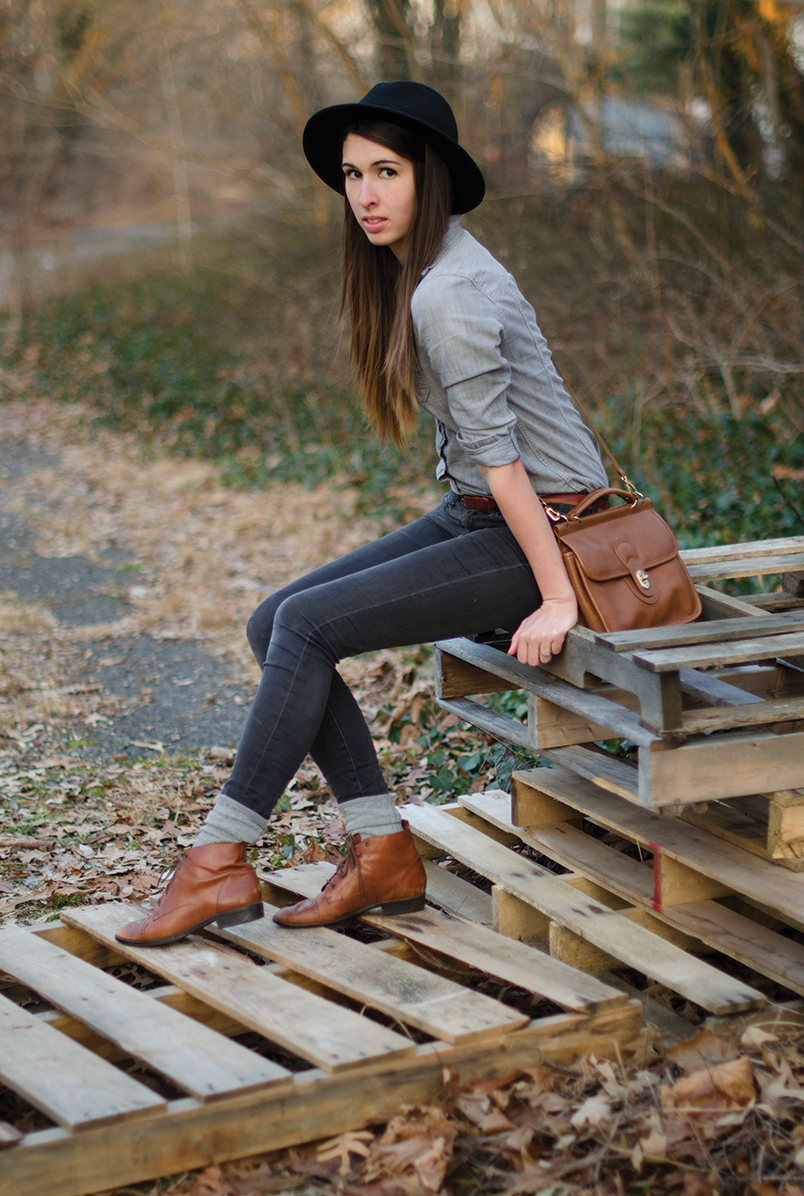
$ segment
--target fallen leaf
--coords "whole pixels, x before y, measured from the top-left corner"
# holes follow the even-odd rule
[[[309,844],[302,854],[302,859],[307,863],[315,863],[325,861],[327,856],[325,851],[315,839],[311,839]]]
[[[338,1173],[342,1176],[348,1175],[352,1168],[350,1155],[354,1154],[365,1157],[369,1154],[369,1148],[367,1144],[374,1141],[374,1135],[369,1131],[349,1131],[321,1145],[317,1152],[317,1157],[320,1162],[324,1162],[339,1158],[340,1162]]]
[[[667,1135],[657,1128],[653,1128],[646,1136],[640,1139],[639,1144],[644,1158],[656,1162],[661,1162],[665,1161],[667,1151],[668,1141]]]
[[[682,1120],[705,1117],[710,1118],[715,1114],[727,1114],[738,1108],[746,1109],[753,1104],[756,1095],[751,1060],[744,1056],[711,1068],[698,1070],[680,1078],[672,1089],[666,1086],[661,1089],[661,1108]]]
[[[783,1099],[791,1101],[804,1102],[804,1091],[793,1074],[789,1064],[784,1058],[778,1062],[778,1075],[770,1076],[760,1068],[757,1072],[757,1077],[764,1102],[771,1104]]]
[[[194,1186],[187,1192],[185,1196],[232,1196],[232,1190],[227,1183],[222,1169],[216,1165],[212,1165],[204,1170],[196,1179]]]
[[[664,1057],[675,1063],[686,1073],[708,1068],[735,1059],[739,1053],[732,1042],[715,1034],[705,1026],[691,1039],[682,1042],[664,1052]]]
[[[612,1116],[611,1104],[599,1093],[586,1099],[570,1119],[570,1123],[574,1128],[579,1130],[588,1125],[591,1129],[595,1129],[605,1122],[610,1120]]]
[[[504,1148],[508,1150],[520,1152],[525,1152],[530,1145],[534,1136],[534,1131],[533,1127],[526,1125],[522,1125],[509,1134],[504,1140]]]
[[[749,1049],[759,1047],[766,1043],[779,1041],[778,1036],[768,1032],[758,1025],[755,1025],[748,1028],[742,1035],[740,1039],[741,1045]]]
[[[391,1119],[382,1136],[373,1146],[360,1175],[370,1182],[385,1175],[400,1182],[407,1191],[413,1193],[424,1187],[427,1191],[440,1192],[452,1154],[457,1130],[449,1121],[439,1106],[429,1106],[424,1108],[414,1107]]]
[[[471,1092],[458,1095],[454,1102],[454,1106],[473,1124],[485,1133],[492,1133],[512,1128],[512,1124],[499,1107],[491,1100],[490,1096],[476,1092]]]

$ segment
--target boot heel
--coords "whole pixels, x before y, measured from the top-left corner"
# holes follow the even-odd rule
[[[415,912],[422,910],[425,906],[425,895],[423,894],[414,898],[385,903],[380,906],[383,913],[389,915],[397,915]]]
[[[219,914],[213,921],[220,927],[224,927],[236,925],[260,919],[264,917],[264,909],[262,903],[254,903],[254,904],[235,910]]]

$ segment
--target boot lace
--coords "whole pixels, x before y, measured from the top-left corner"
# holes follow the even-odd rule
[[[353,870],[357,871],[361,894],[363,893],[363,887],[359,859],[355,849],[354,842],[350,841],[345,854],[332,876],[323,887],[322,892],[335,884],[340,879],[342,879]]]

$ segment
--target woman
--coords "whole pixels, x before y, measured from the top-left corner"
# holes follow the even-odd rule
[[[439,94],[418,83],[378,83],[360,103],[324,108],[307,123],[303,148],[312,167],[327,184],[345,196],[344,299],[351,318],[351,356],[368,416],[381,434],[403,444],[422,407],[436,418],[437,476],[450,484],[440,507],[406,527],[324,566],[268,598],[249,620],[248,639],[263,673],[228,782],[151,916],[121,928],[117,940],[142,946],[171,943],[211,922],[227,925],[262,916],[259,884],[245,852],[263,834],[271,811],[308,752],[315,759],[339,804],[352,842],[343,861],[320,895],[278,912],[274,919],[285,926],[335,925],[378,905],[388,914],[416,910],[424,905],[425,873],[408,828],[388,791],[365,719],[336,669],[339,660],[359,653],[505,627],[513,630],[510,654],[534,666],[560,652],[567,632],[577,621],[577,603],[539,496],[566,507],[607,481],[596,446],[561,384],[532,311],[505,270],[460,225],[460,215],[479,205],[485,191],[480,169],[458,143],[453,111]]]

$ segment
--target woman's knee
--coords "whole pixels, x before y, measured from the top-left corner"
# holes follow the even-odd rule
[[[246,635],[251,650],[260,666],[264,664],[273,628],[276,611],[281,602],[281,596],[276,594],[265,600],[252,614],[247,622]]]

